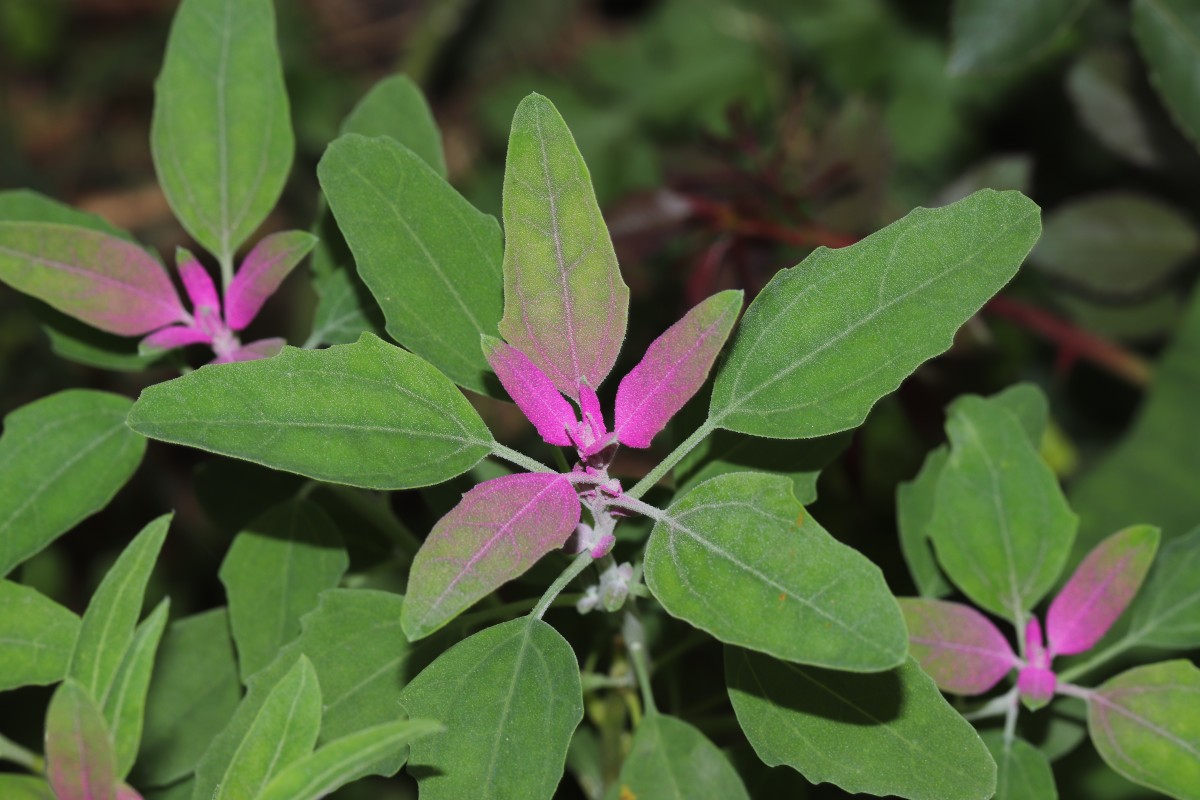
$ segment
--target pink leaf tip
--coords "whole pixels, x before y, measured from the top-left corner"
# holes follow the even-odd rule
[[[1027,706],[1035,709],[1044,705],[1052,699],[1056,691],[1057,685],[1057,678],[1053,671],[1049,669],[1029,666],[1022,669],[1018,676],[1018,689]]]
[[[183,248],[176,248],[176,265],[185,289],[194,310],[194,315],[198,321],[207,316],[219,320],[221,309],[220,298],[212,278],[201,262],[189,251]]]
[[[272,234],[262,239],[247,255],[227,288],[225,300],[225,319],[231,330],[240,331],[250,324],[268,298],[275,293],[283,281],[313,247],[317,240],[310,234],[299,230]]]
[[[570,433],[575,430],[578,421],[570,404],[558,391],[551,380],[520,350],[496,338],[484,336],[482,343],[485,357],[513,401],[533,424],[544,441],[557,446],[571,446],[573,442]]]
[[[584,381],[578,388],[580,401],[581,419],[571,430],[571,437],[580,455],[586,458],[597,453],[610,443],[601,408],[596,392]]]

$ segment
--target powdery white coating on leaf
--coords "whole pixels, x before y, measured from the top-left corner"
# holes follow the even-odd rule
[[[731,331],[742,303],[742,291],[726,291],[712,296],[692,309],[651,344],[642,360],[621,380],[616,396],[614,430],[620,442],[630,447],[649,448],[652,439],[700,388]]]
[[[520,350],[496,338],[484,336],[482,344],[487,360],[511,398],[535,427],[543,440],[550,444],[561,446],[572,446],[572,441],[569,434],[577,424],[577,418],[570,404],[559,392],[552,381]]]
[[[1116,533],[1097,546],[1084,560],[1051,604],[1047,616],[1047,633],[1050,652],[1056,655],[1070,655],[1084,652],[1094,647],[1121,615],[1137,593],[1154,557],[1159,537],[1158,529],[1147,526],[1136,526]]]
[[[574,488],[565,476],[548,473],[522,473],[489,480],[471,489],[454,508],[436,524],[414,559],[401,621],[406,632],[414,640],[429,634],[502,584],[521,575],[546,553],[563,546],[580,521],[581,506]]]
[[[316,239],[311,234],[301,231],[289,231],[270,235],[259,241],[242,262],[227,290],[225,300],[225,320],[232,330],[239,331],[249,325],[266,301],[279,287],[283,281],[315,245]]]
[[[932,599],[900,598],[899,603],[909,630],[910,653],[943,691],[966,695],[982,694],[995,686],[1016,664],[1016,659],[1008,642],[996,626],[981,613],[966,605]]]

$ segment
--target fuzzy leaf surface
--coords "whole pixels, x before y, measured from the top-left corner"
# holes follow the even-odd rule
[[[898,598],[909,632],[910,654],[942,690],[963,695],[981,694],[989,690],[1016,666],[1016,658],[1008,641],[990,620],[970,606],[933,599],[917,598]]]
[[[428,103],[420,89],[408,75],[396,74],[378,81],[359,101],[343,121],[341,128],[341,134],[355,133],[367,137],[389,136],[416,154],[438,174],[444,178],[447,172],[441,135]]]
[[[677,718],[653,712],[646,716],[637,727],[629,752],[622,766],[619,783],[621,793],[627,796],[673,800],[750,800],[741,778],[724,754],[696,728]]]
[[[136,630],[104,701],[102,710],[111,734],[116,761],[116,773],[119,779],[124,779],[132,768],[140,745],[146,711],[147,694],[157,651],[166,623],[170,601],[165,598]]]
[[[79,616],[33,589],[4,579],[0,584],[0,661],[0,692],[24,686],[53,684],[65,676],[80,626]]]
[[[58,800],[116,800],[117,785],[115,756],[111,739],[100,709],[87,690],[71,678],[67,678],[54,693],[47,712],[45,729],[47,775]]]
[[[481,344],[487,361],[510,397],[547,443],[565,447],[574,445],[569,433],[576,428],[578,419],[575,411],[546,375],[520,350],[494,337],[484,337]]]
[[[252,321],[268,298],[274,294],[287,276],[311,250],[317,241],[313,235],[303,231],[289,231],[269,235],[260,240],[244,258],[228,288],[225,297],[225,318],[230,327],[236,331],[242,330]]]
[[[1016,737],[1006,745],[1002,731],[990,731],[981,734],[981,738],[997,764],[997,787],[994,800],[1057,800],[1058,794],[1050,764],[1046,756],[1029,742]]]

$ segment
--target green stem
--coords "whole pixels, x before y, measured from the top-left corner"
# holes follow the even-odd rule
[[[222,298],[228,290],[234,276],[233,259],[233,253],[219,255],[218,259],[222,283]]]
[[[44,758],[0,735],[0,759],[19,765],[36,774],[44,774],[45,768]]]
[[[463,616],[460,620],[461,624],[470,627],[499,618],[527,613],[535,607],[539,601],[532,598],[527,598],[522,600],[510,602]],[[547,607],[563,607],[575,605],[583,597],[583,593],[569,593],[558,596]]]
[[[709,435],[718,428],[716,424],[710,417],[662,461],[657,465],[625,494],[634,499],[640,498],[644,493],[657,484],[660,479]]]
[[[657,714],[657,709],[651,689],[650,676],[650,669],[645,642],[644,629],[634,610],[630,607],[626,612],[622,632],[634,668],[642,699],[647,715]]]
[[[973,711],[961,713],[964,719],[971,721],[990,718],[1007,714],[1012,706],[1018,701],[1018,689],[1015,687],[1003,695],[994,698]]]
[[[535,618],[541,619],[557,597],[568,584],[583,571],[593,560],[590,552],[586,551],[579,554],[549,588],[535,606],[530,614]]]
[[[1020,704],[1019,701],[1019,691],[1015,689],[1006,696],[1010,701],[1008,708],[1006,709],[1005,722],[1003,733],[1003,740],[1006,750],[1010,748],[1015,738],[1017,716]]]
[[[1097,653],[1082,663],[1065,670],[1058,676],[1060,681],[1069,682],[1073,681],[1117,656],[1134,646],[1135,642],[1130,639],[1122,639]]]
[[[543,463],[496,442],[492,442],[490,446],[493,454],[532,472],[555,473],[556,471]]]

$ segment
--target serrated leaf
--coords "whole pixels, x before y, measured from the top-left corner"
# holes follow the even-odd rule
[[[1175,798],[1200,799],[1200,730],[1195,723],[1200,717],[1200,670],[1188,660],[1178,660],[1137,667],[1112,678],[1088,696],[1088,728],[1094,745],[1106,763],[1126,778]]]
[[[294,145],[287,97],[275,35],[274,9],[271,0],[185,0],[177,9],[167,44],[162,70],[157,79],[150,143],[158,177],[172,209],[189,234],[224,262],[230,263],[235,251],[258,228],[277,201],[291,167]]]
[[[1017,666],[1017,660],[1008,641],[992,622],[970,606],[938,600],[921,598],[898,598],[909,631],[910,653],[942,690],[963,695],[982,694],[990,689]]]
[[[1066,32],[1078,17],[1089,0],[956,0],[952,20],[952,39],[948,70],[953,74],[1008,71],[1024,66],[1046,53]]]
[[[401,620],[408,637],[414,641],[426,636],[505,583],[523,574],[547,553],[563,546],[580,521],[581,505],[574,487],[563,475],[551,473],[522,473],[496,478],[477,485],[463,496],[462,500],[437,523],[414,558]]]
[[[46,685],[59,681],[65,676],[80,625],[79,618],[69,610],[31,588],[9,581],[0,581],[0,691],[33,685]]]
[[[442,138],[431,110],[419,87],[406,74],[396,74],[378,81],[359,101],[342,122],[341,134],[355,133],[368,137],[387,136],[414,152],[439,175],[444,178],[447,172],[442,143]]]
[[[53,694],[46,716],[46,772],[58,800],[116,800],[115,756],[111,739],[100,709],[86,689],[73,679],[67,678]]]
[[[1058,794],[1050,764],[1045,755],[1029,743],[1018,737],[1006,742],[1002,732],[992,731],[981,734],[981,738],[997,764],[997,786],[994,800],[1057,800]]]
[[[440,482],[466,471],[490,451],[493,439],[477,413],[448,379],[422,359],[365,333],[357,343],[312,352],[288,347],[279,355],[267,360],[204,367],[186,376],[145,389],[128,417],[131,428],[153,438],[188,445],[326,481],[379,489],[411,488]]]
[[[1066,81],[1067,93],[1083,126],[1112,152],[1142,167],[1154,167],[1159,160],[1147,125],[1135,101],[1132,88],[1130,60],[1123,51],[1115,49],[1095,49],[1082,55],[1069,70]]]
[[[132,768],[140,745],[146,708],[147,693],[159,643],[165,627],[169,608],[169,599],[164,599],[145,621],[138,626],[113,680],[112,687],[105,697],[102,709],[112,737],[116,762],[116,776],[123,780]]]
[[[739,723],[759,757],[770,766],[785,764],[801,772],[813,783],[830,782],[849,792],[927,800],[984,800],[991,797],[996,785],[996,770],[992,759],[970,724],[961,718],[911,658],[895,670],[867,675],[830,671],[782,662],[750,651],[726,647],[725,666],[729,694]]]
[[[502,251],[503,237],[495,219],[476,210],[417,155],[391,138],[346,135],[331,143],[318,167],[322,188],[355,259],[359,275],[370,289],[387,319],[387,332],[407,348],[435,364],[457,383],[480,393],[486,393],[484,377],[488,369],[478,345],[480,334],[495,335],[503,307]]]
[[[374,764],[407,746],[417,739],[446,730],[439,722],[428,720],[404,720],[375,726],[340,739],[294,762],[275,777],[261,794],[257,796],[257,800],[319,800],[336,789],[362,776]]]
[[[170,625],[161,643],[147,698],[144,729],[134,777],[139,786],[164,786],[178,781],[193,770],[211,741],[227,723],[238,704],[240,689],[227,612],[222,608],[180,619]]]
[[[758,650],[786,660],[855,671],[885,670],[902,662],[907,651],[907,635],[899,609],[877,568],[856,551],[835,540],[794,500],[789,479],[753,473],[734,473],[710,479],[673,503],[654,525],[645,555],[646,584],[668,612],[712,634],[721,641]]]
[[[839,250],[818,249],[798,266],[779,272],[746,311],[728,356],[716,377],[710,407],[710,421],[720,427],[775,438],[809,438],[848,429],[859,425],[877,400],[895,389],[918,365],[949,348],[955,331],[1011,278],[1040,233],[1038,207],[1019,193],[984,190],[940,209],[920,209],[856,244]]]
[[[505,169],[503,212],[505,235],[504,262],[504,312],[499,327],[504,339],[530,357],[563,394],[577,400],[581,382],[598,389],[614,364],[626,332],[629,291],[622,278],[610,238],[593,191],[589,172],[564,121],[549,99],[533,93],[522,101],[514,114]]]
[[[1055,583],[1066,561],[1078,520],[1067,505],[1056,478],[1029,441],[1018,419],[1001,407],[976,396],[966,396],[953,403],[947,425],[952,449],[938,481],[934,512],[929,529],[941,565],[950,579],[979,606],[1022,626],[1025,615]]]
[[[243,682],[273,659],[279,650],[301,632],[301,616],[316,608],[320,593],[337,586],[349,563],[337,529],[321,509],[306,499],[296,499],[280,505],[262,515],[236,536],[218,572],[228,598],[230,623],[238,655],[239,669]]]
[[[670,800],[750,800],[746,789],[737,773],[721,751],[698,730],[684,721],[657,713],[650,713],[637,726],[628,755],[622,765],[619,781],[621,796]]]
[[[1200,9],[1186,0],[1135,0],[1132,7],[1132,31],[1142,57],[1147,63],[1151,80],[1180,129],[1195,143],[1200,143],[1200,75],[1196,67],[1200,64]]]
[[[534,618],[521,618],[477,632],[445,652],[410,683],[401,695],[401,706],[410,716],[439,719],[448,730],[412,743],[408,771],[418,779],[422,800],[498,800],[517,797],[527,800],[550,800],[561,780],[568,744],[584,713],[578,663],[569,644],[551,626]]]
[[[124,550],[102,580],[83,615],[79,633],[67,675],[72,678],[104,709],[125,655],[134,639],[136,625],[143,607],[145,590],[173,516],[169,514],[160,517],[146,525]]]
[[[1200,528],[1164,546],[1142,590],[1133,601],[1130,610],[1131,623],[1126,637],[1136,644],[1180,649],[1200,647]]]

